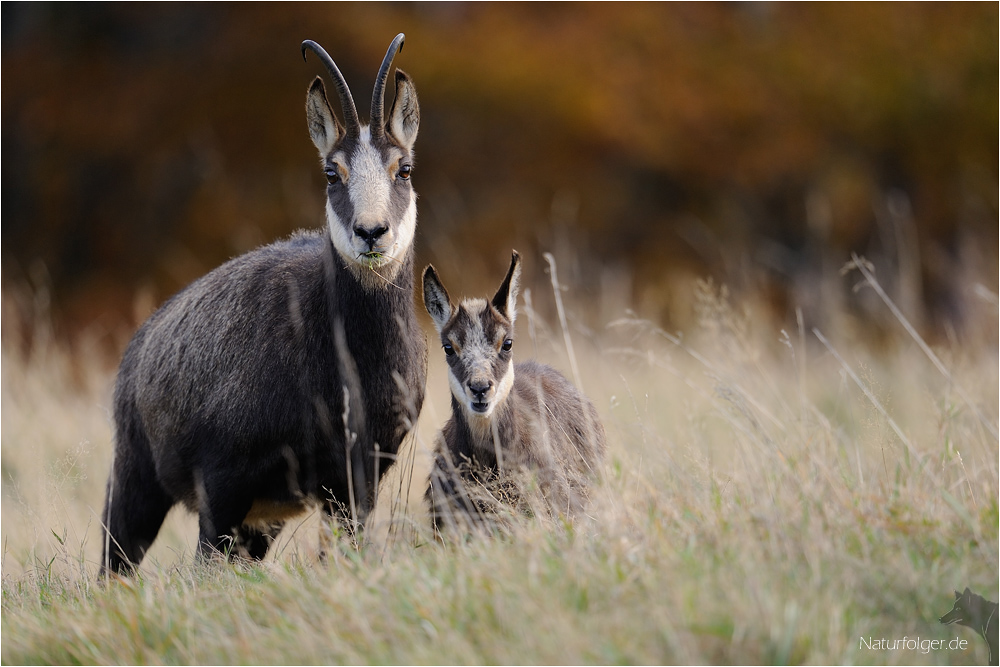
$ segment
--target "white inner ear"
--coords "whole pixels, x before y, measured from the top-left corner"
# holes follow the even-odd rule
[[[451,317],[451,307],[448,298],[440,288],[440,286],[433,281],[429,281],[425,286],[425,297],[427,300],[428,312],[437,331],[440,333]]]
[[[310,134],[312,141],[319,151],[321,158],[325,158],[337,143],[338,135],[336,124],[330,110],[325,103],[320,92],[319,91],[309,94],[309,108],[308,115]]]
[[[519,288],[519,283],[521,268],[519,263],[512,274],[509,289],[507,303],[507,315],[512,325],[515,321],[516,317],[516,305]]]
[[[450,316],[450,310],[447,304],[442,305],[444,314],[439,317],[436,312],[431,314],[433,324],[439,334],[447,323]]]
[[[411,150],[417,138],[419,113],[416,109],[416,99],[410,85],[402,82],[397,88],[398,99],[394,102],[392,117],[390,121],[390,129],[393,135],[407,150]]]

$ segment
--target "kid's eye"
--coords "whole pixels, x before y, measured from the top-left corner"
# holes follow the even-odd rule
[[[509,339],[505,339],[501,347],[502,351],[510,351],[512,347],[513,342],[512,339],[507,338]]]
[[[398,172],[398,177],[404,181],[409,180],[411,173],[412,169],[412,165],[402,165]]]
[[[324,171],[326,177],[329,183],[333,184],[337,183],[340,179],[339,173],[335,167],[327,167]]]
[[[445,352],[447,356],[451,356],[455,354],[455,351],[453,347],[450,343],[445,343],[443,346]]]

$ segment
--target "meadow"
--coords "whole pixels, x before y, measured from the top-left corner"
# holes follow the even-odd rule
[[[980,286],[976,292],[977,328],[928,344],[879,292],[876,277],[854,271],[849,278],[861,284],[856,297],[874,300],[888,334],[874,343],[851,311],[831,312],[820,329],[799,320],[786,329],[761,316],[758,302],[705,280],[687,286],[693,320],[683,332],[668,331],[627,311],[597,326],[584,326],[583,298],[567,286],[567,317],[549,314],[553,294],[546,284],[528,285],[540,312],[522,302],[515,358],[537,357],[578,378],[603,417],[611,450],[585,517],[517,519],[507,535],[442,544],[431,537],[422,500],[431,441],[450,410],[443,355],[430,338],[428,393],[416,434],[380,488],[379,505],[357,546],[313,515],[287,527],[264,563],[195,564],[196,520],[175,509],[135,579],[99,584],[100,514],[111,453],[110,397],[115,369],[84,338],[70,346],[55,342],[42,321],[33,326],[30,341],[19,337],[6,306],[2,366],[2,664],[304,664],[308,663],[501,664],[678,663],[986,664],[987,645],[969,629],[937,623],[964,586],[994,600],[998,587],[997,295]],[[317,557],[321,536],[340,541],[323,563]],[[893,650],[878,647],[905,638],[918,641]],[[44,298],[6,293],[3,300]]]

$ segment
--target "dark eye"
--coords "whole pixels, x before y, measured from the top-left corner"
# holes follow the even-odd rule
[[[509,339],[505,339],[501,347],[502,351],[510,351],[512,347],[513,343],[512,339],[507,338]]]
[[[447,356],[451,356],[455,354],[455,351],[453,347],[450,343],[445,343],[443,346],[445,352]]]
[[[411,173],[412,169],[412,165],[402,165],[399,169],[398,173],[398,177],[405,181],[409,180]]]
[[[340,181],[339,173],[335,167],[327,167],[324,171],[325,175],[327,179],[330,184],[334,184]]]

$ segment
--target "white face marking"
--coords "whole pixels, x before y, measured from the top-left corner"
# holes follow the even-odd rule
[[[329,231],[334,246],[339,253],[345,260],[349,266],[353,266],[357,263],[358,255],[352,244],[353,232],[349,231],[346,225],[341,221],[339,217],[334,211],[328,199],[326,206],[326,212]]]
[[[412,245],[415,235],[417,216],[416,193],[411,190],[410,202],[407,208],[396,232],[395,241],[390,249],[386,254],[396,259],[401,260],[407,249]],[[401,266],[401,261],[390,262],[391,266],[395,267],[393,270],[393,275],[397,272]]]
[[[383,252],[383,256],[378,258],[369,258],[362,255],[367,249],[354,233],[345,226],[327,201],[326,212],[330,236],[334,246],[356,278],[369,287],[387,287],[393,284],[403,265],[402,258],[412,243],[415,236],[417,212],[416,207],[416,197],[414,193],[398,229],[392,246]]]
[[[476,442],[489,444],[489,448],[492,452],[492,426],[497,409],[503,405],[513,386],[514,380],[513,362],[511,361],[500,381],[496,386],[495,392],[489,402],[489,406],[485,412],[476,412],[471,406],[473,400],[469,395],[467,387],[463,387],[450,369],[448,377],[451,390],[461,406],[464,415]]]
[[[354,220],[344,221],[335,213],[328,199],[326,209],[328,226],[332,242],[356,278],[368,287],[388,287],[393,285],[402,265],[403,258],[414,240],[416,225],[416,193],[411,190],[409,204],[395,228],[390,218],[391,175],[383,163],[379,152],[371,143],[370,128],[362,127],[359,146],[350,162],[350,169],[343,180],[356,215]],[[376,227],[385,224],[389,228],[382,236],[376,249],[378,256],[365,256],[370,247],[352,231],[355,226]],[[332,157],[336,164],[348,164],[348,156],[341,151]]]
[[[389,177],[383,164],[379,151],[371,144],[370,128],[364,127],[361,132],[359,145],[351,162],[351,178],[347,184],[348,192],[356,214],[355,223],[364,226],[376,226],[387,221],[389,209],[390,189]]]
[[[505,373],[496,387],[495,402],[498,406],[503,404],[507,398],[513,386],[514,380],[514,373],[513,360],[511,360]]]
[[[514,381],[513,360],[509,361],[503,375],[498,378],[493,376],[493,365],[498,353],[498,343],[487,338],[480,315],[491,306],[484,299],[465,299],[459,307],[473,315],[467,326],[462,332],[463,345],[460,352],[460,363],[467,377],[467,382],[460,381],[449,366],[449,385],[453,395],[462,407],[468,422],[473,429],[486,429],[496,410],[503,404],[510,392]],[[493,382],[493,388],[485,394],[489,405],[485,411],[477,411],[471,406],[478,401],[469,386],[468,381]]]

